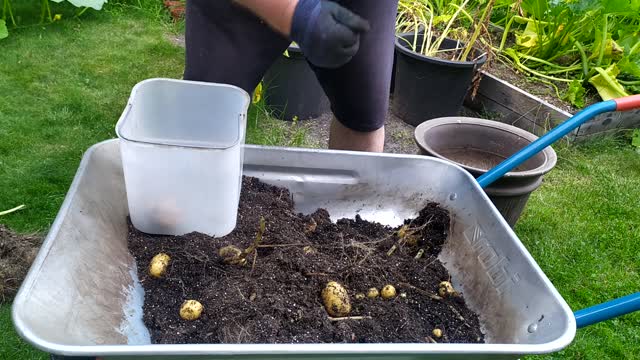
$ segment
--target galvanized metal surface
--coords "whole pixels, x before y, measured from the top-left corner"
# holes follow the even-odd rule
[[[325,207],[334,219],[360,214],[363,218],[391,225],[399,224],[405,218],[414,216],[427,201],[437,201],[450,210],[453,218],[451,236],[441,256],[452,276],[455,284],[462,289],[469,306],[480,314],[487,334],[489,344],[271,344],[149,345],[135,339],[127,328],[133,327],[129,295],[134,284],[130,271],[134,262],[126,247],[126,197],[117,140],[94,145],[85,155],[70,190],[37,258],[14,301],[13,320],[19,334],[38,348],[61,355],[96,355],[122,359],[151,355],[168,359],[195,358],[273,359],[280,358],[374,358],[419,359],[516,358],[522,355],[557,351],[569,344],[575,335],[575,320],[569,308],[472,177],[458,167],[437,159],[406,155],[389,155],[248,146],[245,151],[245,174],[291,190],[299,211],[310,212],[319,207]]]

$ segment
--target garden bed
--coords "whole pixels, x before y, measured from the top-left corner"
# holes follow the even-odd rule
[[[155,236],[140,233],[129,225],[129,247],[138,264],[138,274],[145,290],[144,321],[150,331],[152,343],[245,343],[428,342],[474,343],[484,342],[477,315],[467,308],[462,294],[438,295],[441,282],[451,280],[448,272],[437,258],[448,236],[450,221],[448,212],[434,203],[428,204],[416,219],[405,221],[405,226],[392,228],[359,219],[343,219],[333,223],[324,209],[307,216],[296,213],[289,192],[285,189],[267,185],[253,178],[244,178],[237,227],[231,234],[221,238],[213,238],[196,233],[179,237]],[[352,309],[348,317],[330,317],[323,305],[321,293],[328,281],[337,281],[347,289]],[[217,251],[230,244],[243,249],[255,244],[257,232],[262,234],[256,252],[250,252],[245,266],[227,264]],[[148,276],[147,264],[159,252],[170,254],[171,261],[165,276],[159,279]],[[204,305],[202,316],[193,322],[180,319],[179,310],[185,299],[196,299]],[[398,294],[390,299],[359,297],[373,287],[379,289],[388,284],[394,285]],[[260,218],[265,220],[266,228],[263,234],[259,229]]]
[[[503,64],[494,64],[491,68],[482,70],[480,83],[475,97],[468,96],[465,102],[466,106],[495,120],[513,125],[540,136],[570,117],[580,110],[559,99],[552,88],[545,85],[528,80],[524,75],[517,73]],[[568,135],[567,139],[578,141],[594,136],[606,134],[618,131],[622,129],[631,129],[640,127],[640,110],[625,112],[611,112],[602,114],[585,123]],[[590,102],[597,102],[593,97]]]

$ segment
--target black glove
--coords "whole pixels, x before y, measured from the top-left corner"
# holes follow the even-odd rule
[[[299,0],[292,20],[291,39],[296,42],[310,62],[318,67],[331,68],[336,68],[348,63],[359,50],[361,33],[368,31],[371,27],[366,20],[356,14],[332,1],[320,0]]]

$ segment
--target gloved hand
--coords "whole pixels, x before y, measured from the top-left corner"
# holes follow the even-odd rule
[[[360,40],[360,35],[370,29],[369,22],[347,9],[332,1],[322,0],[299,0],[292,18],[291,39],[297,43],[309,61],[318,67],[331,68],[336,68],[348,63],[359,50]]]

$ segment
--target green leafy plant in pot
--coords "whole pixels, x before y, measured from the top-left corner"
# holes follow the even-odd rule
[[[265,92],[265,102],[268,109],[276,118],[289,121],[304,120],[317,117],[330,111],[330,103],[314,73],[298,46],[293,42],[287,50],[271,67],[265,75],[263,81]]]
[[[478,48],[479,39],[486,30],[494,0],[489,0],[475,16],[466,10],[471,0],[444,2],[421,0],[400,0],[396,28],[396,61],[394,93],[392,106],[393,112],[405,122],[414,126],[430,119],[458,114],[478,68],[487,60],[487,54]],[[471,34],[467,30],[470,27],[474,30]]]

